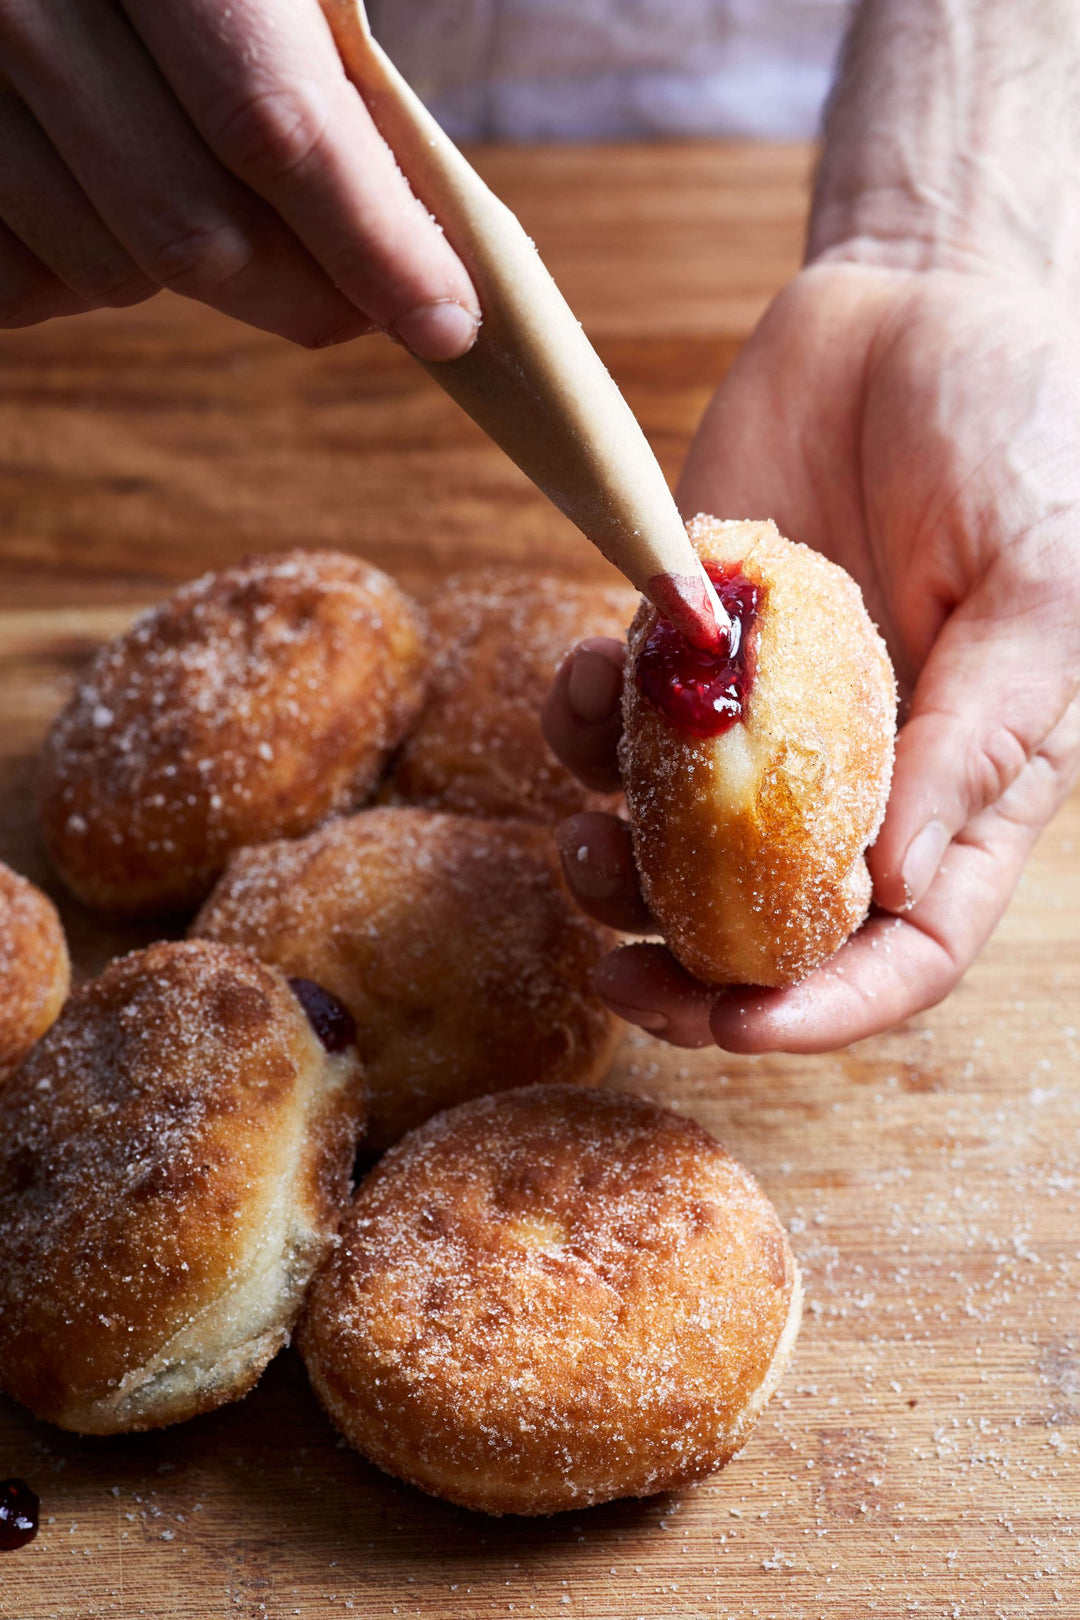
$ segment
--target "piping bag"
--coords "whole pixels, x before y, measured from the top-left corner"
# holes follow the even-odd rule
[[[473,349],[457,360],[420,363],[549,498],[694,645],[714,651],[726,645],[731,624],[689,540],[676,504],[643,432],[514,214],[495,196],[434,119],[371,34],[362,0],[320,0],[342,62],[417,197],[435,217],[469,272],[481,303],[482,323]]]

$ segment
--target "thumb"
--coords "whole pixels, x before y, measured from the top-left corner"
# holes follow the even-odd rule
[[[868,858],[877,904],[895,913],[911,909],[926,893],[951,842],[975,816],[1000,799],[1061,719],[1080,687],[1080,639],[1066,575],[1052,601],[1043,590],[1025,592],[1020,584],[990,576],[946,622],[919,677],[908,718],[898,736],[892,789],[884,821]]]

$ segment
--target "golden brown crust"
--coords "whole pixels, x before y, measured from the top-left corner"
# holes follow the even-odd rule
[[[347,1196],[355,1143],[363,1118],[362,1073],[354,1048],[335,1057],[325,1053],[283,977],[242,950],[199,942],[160,944],[122,959],[73,995],[59,1021],[0,1093],[0,1229],[4,1234],[4,1263],[0,1270],[0,1386],[40,1416],[79,1432],[106,1433],[160,1426],[215,1407],[244,1393],[288,1336],[308,1280],[329,1249]]]
[[[702,558],[736,564],[765,591],[756,631],[757,669],[744,720],[716,738],[698,738],[673,725],[642,698],[632,672],[655,620],[655,610],[644,604],[631,630],[621,763],[643,892],[675,956],[705,983],[791,984],[832,955],[866,915],[871,891],[864,855],[882,820],[890,784],[895,728],[896,687],[888,655],[851,577],[818,553],[784,539],[771,523],[725,522],[698,516],[688,530]]]
[[[41,769],[41,817],[45,840],[58,870],[80,899],[110,913],[133,915],[192,908],[205,896],[232,849],[278,836],[297,836],[332,813],[363,803],[422,702],[426,656],[422,615],[386,575],[357,559],[337,553],[297,551],[251,561],[186,585],[102,651],[46,738]]]
[[[19,1062],[56,1019],[67,995],[70,983],[70,964],[64,932],[54,904],[34,885],[0,862],[0,1077]]]
[[[628,1495],[648,1495],[704,1477],[723,1465],[745,1441],[793,1346],[802,1294],[784,1229],[753,1179],[698,1125],[638,1098],[544,1085],[485,1098],[438,1116],[393,1149],[360,1187],[335,1251],[313,1287],[297,1339],[319,1398],[349,1441],[382,1468],[436,1495],[490,1513],[546,1514]]]
[[[429,606],[433,659],[429,695],[419,722],[397,757],[390,788],[395,800],[467,814],[553,822],[584,809],[614,809],[620,802],[618,796],[589,793],[557,760],[542,737],[538,712],[560,662],[578,641],[590,636],[613,636],[621,641],[637,607],[638,594],[626,586],[590,584],[522,573],[492,576],[466,575],[445,582]]]
[[[311,977],[338,996],[355,1018],[371,1099],[368,1144],[378,1152],[437,1110],[482,1093],[542,1080],[593,1081],[604,1074],[619,1036],[617,1024],[592,989],[592,971],[615,937],[580,912],[565,889],[550,831],[524,822],[483,821],[417,809],[384,807],[342,819],[296,842],[282,842],[238,852],[192,926],[192,934],[249,946],[290,974]]]

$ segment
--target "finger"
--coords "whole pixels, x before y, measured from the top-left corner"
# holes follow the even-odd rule
[[[630,944],[615,951],[599,962],[593,981],[602,999],[617,1015],[679,1047],[698,1048],[714,1043],[708,1015],[716,992],[695,981],[665,947],[657,944]]]
[[[621,729],[621,698],[626,647],[612,638],[596,637],[583,640],[561,664],[541,709],[541,725],[545,739],[562,763],[588,788],[602,792],[614,792],[621,786],[617,754]]]
[[[1080,639],[1073,566],[1066,546],[1049,544],[1040,555],[1038,569],[1010,568],[1006,582],[989,575],[975,594],[946,621],[918,680],[909,717],[898,737],[893,782],[884,822],[868,859],[878,903],[891,911],[906,911],[928,891],[950,842],[973,818],[1005,793],[1065,714],[1080,685]]]
[[[34,255],[88,307],[128,305],[150,297],[159,289],[141,271],[99,217],[26,106],[12,93],[0,92],[0,217]]]
[[[105,225],[155,285],[170,287],[249,322],[312,347],[366,330],[368,322],[333,284],[274,212],[223,169],[200,138],[122,15],[111,5],[75,0],[40,0],[36,5],[17,8],[5,27],[5,72]]]
[[[425,360],[443,360],[465,353],[476,337],[479,308],[468,274],[441,232],[415,198],[358,92],[346,76],[318,0],[235,0],[224,9],[218,0],[123,0],[126,9],[184,107],[223,164],[273,206],[348,298]]]
[[[736,1052],[780,1051],[810,1053],[834,1050],[890,1028],[939,1002],[953,989],[986,943],[1016,886],[1032,845],[1076,778],[1080,744],[1080,705],[1076,705],[1047,748],[1036,754],[1023,774],[995,805],[982,812],[949,847],[925,896],[905,917],[874,916],[829,962],[791,989],[762,991],[746,987],[724,992],[713,1005],[710,1025],[717,1044]]]
[[[656,926],[641,895],[629,826],[617,817],[597,812],[583,812],[562,822],[556,830],[556,839],[567,883],[581,908],[597,920],[622,932],[638,934],[657,933]]]
[[[9,329],[33,325],[55,317],[83,312],[89,307],[57,279],[25,246],[16,236],[0,222],[0,328]]]

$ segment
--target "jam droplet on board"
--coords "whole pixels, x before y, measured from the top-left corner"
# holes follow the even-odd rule
[[[722,650],[711,652],[692,646],[668,620],[659,616],[637,661],[636,678],[639,691],[648,703],[680,729],[705,738],[718,735],[743,718],[746,701],[753,686],[756,664],[753,630],[765,589],[747,578],[737,565],[708,563],[704,566],[732,622],[732,639]]]
[[[38,1530],[39,1498],[22,1479],[12,1478],[0,1482],[0,1551],[12,1551],[23,1547],[36,1536]]]
[[[325,1049],[331,1053],[339,1053],[356,1042],[356,1026],[353,1017],[338,998],[313,981],[300,977],[290,977],[288,983],[301,1004],[316,1035]]]

